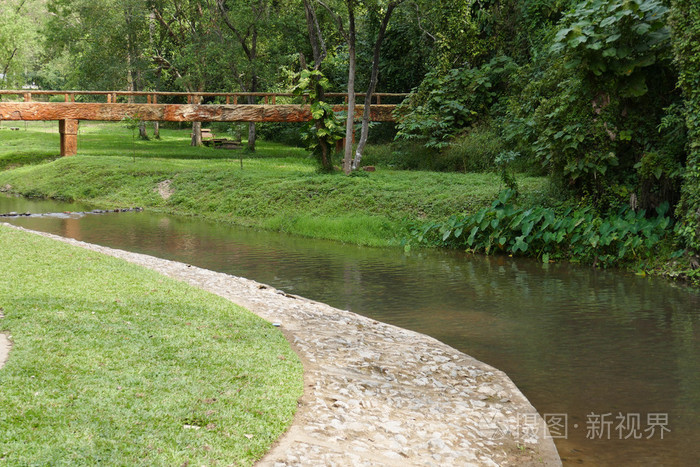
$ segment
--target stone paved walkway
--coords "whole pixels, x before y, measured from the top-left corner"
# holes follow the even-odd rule
[[[314,465],[362,466],[453,465],[562,465],[552,440],[547,438],[542,420],[533,407],[505,374],[428,336],[382,323],[320,303],[290,295],[253,281],[149,256],[117,250],[41,233],[46,236],[136,263],[219,295],[245,307],[267,320],[278,323],[304,364],[305,390],[295,420],[288,431],[258,464],[263,466]]]

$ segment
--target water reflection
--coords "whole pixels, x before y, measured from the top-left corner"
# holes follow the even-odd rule
[[[569,439],[556,441],[562,457],[568,462],[685,464],[700,462],[700,428],[696,425],[700,412],[700,294],[658,280],[557,264],[548,265],[499,257],[475,257],[460,253],[424,251],[407,254],[397,250],[363,248],[242,229],[144,212],[94,215],[77,218],[25,218],[12,220],[16,224],[100,244],[159,256],[245,277],[403,327],[426,333],[508,373],[541,413],[568,413]],[[639,414],[644,426],[648,413],[668,413],[670,432],[662,439],[621,440],[613,428],[610,439],[586,439],[590,414],[608,414],[614,419],[617,414]],[[10,201],[0,198],[0,212],[33,209],[2,206]]]

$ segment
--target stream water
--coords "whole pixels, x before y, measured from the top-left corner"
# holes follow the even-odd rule
[[[253,279],[299,295],[432,336],[506,372],[543,416],[564,422],[552,431],[564,464],[585,463],[591,465],[700,465],[700,293],[662,280],[574,266],[504,258],[473,256],[458,252],[432,251],[404,252],[398,249],[364,248],[252,230],[146,212],[78,215],[65,214],[0,219],[17,225],[116,248],[149,254]],[[87,207],[0,196],[0,213],[79,211]]]

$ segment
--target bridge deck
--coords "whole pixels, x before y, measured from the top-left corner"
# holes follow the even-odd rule
[[[76,103],[0,102],[0,120],[26,121],[75,119],[80,120],[119,121],[127,117],[150,121],[163,121],[186,122],[198,121],[213,122],[300,122],[312,120],[308,104],[278,104],[274,105],[256,104],[137,104],[105,103]],[[373,104],[371,108],[371,121],[394,121],[392,113],[396,105],[379,105]],[[360,105],[356,107],[356,118],[361,118],[364,106]],[[348,110],[345,105],[337,105],[333,107],[337,111]]]
[[[128,118],[137,118],[144,121],[203,122],[301,122],[311,120],[310,106],[306,104],[277,103],[278,98],[288,101],[295,97],[290,93],[204,93],[97,91],[68,91],[0,90],[0,96],[7,95],[19,96],[24,100],[19,102],[0,102],[0,121],[35,121],[58,120],[61,139],[61,156],[74,155],[77,151],[78,121],[83,120],[118,121]],[[381,98],[396,100],[404,98],[407,94],[377,93],[372,95],[377,104],[370,104],[370,120],[375,121],[394,121],[393,113],[396,104],[381,104]],[[37,102],[32,99],[36,96],[57,96],[63,96],[64,102]],[[89,101],[103,96],[107,102],[75,102],[76,96],[84,96]],[[329,93],[325,96],[330,100],[342,98],[347,102],[347,93]],[[188,103],[158,103],[159,98],[172,101],[186,99]],[[356,105],[356,119],[360,119],[364,110],[364,105]],[[333,110],[346,111],[348,106],[336,103]],[[204,99],[216,100],[216,103],[201,103]],[[357,97],[364,99],[364,94],[357,93]],[[247,104],[239,104],[239,100],[246,100]],[[134,103],[138,99],[146,102]]]

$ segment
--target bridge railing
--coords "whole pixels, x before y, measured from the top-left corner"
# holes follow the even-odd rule
[[[148,104],[167,103],[207,104],[260,105],[276,105],[278,98],[285,103],[290,103],[297,99],[304,103],[308,100],[306,96],[296,96],[290,93],[252,92],[236,92],[232,93],[218,92],[171,92],[149,91],[70,91],[48,90],[0,90],[0,97],[4,95],[16,96],[25,102],[41,102],[45,100],[34,100],[38,96],[46,96],[45,99],[54,96],[62,96],[64,102],[76,102],[76,97],[87,102],[98,102],[103,100],[107,103],[144,103]],[[398,104],[409,94],[403,93],[372,93],[372,104]],[[347,103],[348,94],[330,92],[325,95],[329,103]],[[356,93],[357,104],[363,104],[366,96],[364,93]]]

